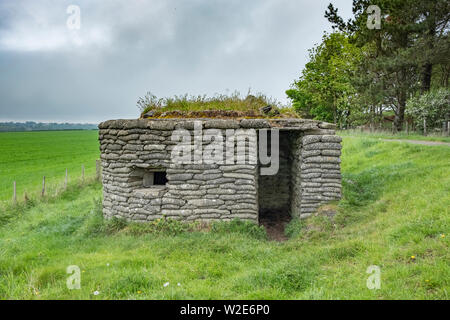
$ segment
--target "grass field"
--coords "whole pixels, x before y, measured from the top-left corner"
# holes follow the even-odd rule
[[[95,160],[99,158],[98,131],[63,131],[41,132],[22,132],[0,133],[0,200],[11,200],[13,195],[13,181],[17,181],[17,189],[18,197],[22,198],[25,191],[29,194],[35,195],[41,192],[43,176],[45,176],[49,192],[52,193],[64,183],[66,167],[69,172],[69,183],[79,181],[81,176],[81,166],[85,165],[85,172],[87,176],[95,174]]]
[[[148,226],[128,225],[119,220],[104,222],[101,215],[101,184],[92,184],[84,188],[76,186],[56,198],[5,209],[0,220],[0,298],[5,299],[306,299],[450,299],[450,252],[449,248],[450,226],[450,148],[443,146],[433,147],[387,142],[364,138],[344,138],[342,159],[344,198],[338,206],[338,213],[333,221],[318,216],[305,222],[293,221],[287,229],[291,239],[281,243],[266,240],[261,229],[256,226],[238,223],[215,225],[211,232],[185,232],[180,224],[163,222]],[[366,287],[367,269],[371,264],[381,268],[381,289],[371,291]],[[69,290],[66,286],[68,265],[78,265],[81,270],[81,290]]]
[[[388,132],[362,132],[359,130],[342,130],[338,133],[342,136],[354,136],[371,138],[384,139],[399,139],[429,141],[445,142],[450,143],[450,137],[446,136],[442,136],[440,133],[436,134],[428,134],[427,136],[414,132],[407,134],[405,132],[401,132],[396,134],[392,134]]]

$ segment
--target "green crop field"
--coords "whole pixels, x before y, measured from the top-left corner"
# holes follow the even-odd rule
[[[286,230],[290,240],[283,242],[267,241],[264,230],[257,226],[236,222],[215,224],[210,231],[164,220],[150,224],[128,224],[120,220],[103,221],[101,210],[101,185],[96,183],[83,187],[75,185],[57,197],[6,207],[0,213],[0,299],[304,299],[450,299],[450,173],[450,148],[446,146],[421,146],[360,137],[344,137],[342,161],[344,197],[337,207],[338,212],[334,220],[319,215],[306,221],[292,221]],[[69,275],[66,271],[71,264],[80,267],[81,285],[80,290],[69,290],[65,284]],[[380,288],[372,291],[366,286],[369,266],[378,266],[380,270]],[[86,135],[85,145],[92,145],[92,160],[96,157],[95,136],[89,143]]]
[[[63,131],[41,132],[22,132],[0,133],[0,201],[13,199],[13,181],[17,182],[17,198],[23,198],[24,192],[34,197],[41,192],[43,176],[45,176],[49,194],[53,193],[64,184],[66,167],[69,173],[69,183],[80,181],[83,164],[86,176],[95,175],[95,160],[99,158],[99,150],[97,138],[99,131],[94,130],[90,131]]]

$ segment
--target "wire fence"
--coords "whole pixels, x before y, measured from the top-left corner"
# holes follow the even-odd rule
[[[22,194],[18,192],[19,184],[15,179],[12,183],[12,191],[11,200],[3,200],[3,202],[7,202],[12,201],[13,204],[17,204],[22,198],[25,203],[32,198],[44,198],[48,196],[56,196],[67,189],[71,184],[75,183],[79,185],[84,185],[89,180],[95,179],[96,181],[100,181],[101,175],[101,160],[95,160],[95,175],[86,175],[86,168],[84,164],[80,165],[81,174],[74,174],[74,178],[71,180],[71,172],[67,167],[61,175],[64,178],[59,182],[49,184],[47,175],[43,175],[39,189],[33,188],[35,190],[30,190],[31,186],[27,185]],[[56,177],[52,177],[54,181]]]

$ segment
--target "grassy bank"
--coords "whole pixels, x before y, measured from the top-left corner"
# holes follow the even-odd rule
[[[449,299],[450,281],[449,239],[450,235],[450,177],[448,170],[450,163],[450,148],[412,145],[361,138],[344,138],[343,149],[344,200],[338,205],[338,213],[333,222],[317,216],[305,222],[292,221],[288,229],[291,239],[283,243],[268,241],[257,227],[238,223],[217,225],[210,231],[184,231],[180,225],[160,222],[154,227],[126,225],[119,221],[103,222],[100,209],[101,185],[93,184],[83,189],[74,188],[55,199],[6,210],[0,224],[0,299],[210,299],[214,298],[235,299]],[[68,290],[66,286],[66,267],[77,264],[81,270],[81,290]],[[381,268],[381,289],[371,291],[366,287],[367,269],[371,264]]]
[[[66,167],[69,170],[69,182],[79,181],[81,176],[81,166],[84,165],[86,176],[95,174],[95,160],[99,158],[98,135],[96,130],[90,131],[61,131],[39,132],[16,132],[0,133],[0,200],[11,200],[13,195],[13,181],[17,182],[17,193],[19,198],[23,198],[24,191],[33,196],[41,192],[43,176],[45,176],[49,193],[54,193],[57,187],[61,187],[64,181]]]

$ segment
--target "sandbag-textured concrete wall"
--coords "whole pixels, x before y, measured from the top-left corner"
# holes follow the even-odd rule
[[[310,216],[320,205],[341,199],[341,177],[340,166],[341,144],[341,137],[334,135],[307,135],[302,138],[301,145],[299,150],[300,154],[300,171],[297,167],[297,173],[301,182],[300,203],[300,217],[303,218]]]
[[[138,221],[149,221],[164,217],[182,220],[228,220],[237,218],[245,220],[258,221],[257,183],[256,144],[252,145],[247,142],[246,155],[247,162],[243,164],[174,164],[171,160],[171,152],[176,142],[171,140],[173,130],[157,130],[135,129],[122,130],[112,129],[100,129],[100,137],[102,156],[104,200],[103,201],[104,213],[106,217],[123,217],[129,220]],[[143,188],[143,174],[154,171],[166,171],[168,183],[163,186],[153,186],[149,188]],[[255,129],[248,129],[244,134],[256,137]],[[225,137],[226,133],[225,129],[221,129],[221,134]],[[208,145],[209,141],[203,141],[203,147]],[[235,154],[238,148],[234,148]]]
[[[303,134],[301,133],[292,137],[291,142],[291,152],[290,156],[291,168],[291,191],[290,199],[291,197],[290,212],[291,216],[296,217],[301,217],[302,215],[301,201],[302,191],[301,168],[302,164],[301,160],[302,160],[301,156],[302,148]]]
[[[273,187],[265,191],[260,189],[259,179],[274,179],[260,175],[257,159],[257,145],[248,143],[245,153],[246,163],[192,163],[186,164],[174,163],[171,157],[172,151],[180,142],[173,139],[174,130],[185,129],[195,138],[194,120],[178,119],[165,121],[147,120],[112,120],[100,124],[99,131],[102,164],[103,198],[103,210],[106,217],[121,217],[135,221],[150,221],[164,217],[187,221],[200,220],[206,221],[217,220],[243,219],[258,222],[261,207],[271,207],[289,211],[293,217],[307,217],[321,205],[330,201],[340,199],[341,192],[340,161],[340,138],[334,135],[332,125],[315,121],[298,119],[284,119],[273,122],[261,119],[226,120],[210,119],[201,121],[201,129],[206,130],[214,130],[225,138],[230,130],[235,130],[237,136],[242,135],[256,138],[259,129],[277,128],[281,129],[280,172],[277,182],[278,187]],[[145,174],[164,171],[167,179],[167,184],[144,187]],[[225,147],[227,153],[232,153],[237,157],[237,144],[233,142]],[[212,142],[207,139],[201,138],[204,147]],[[258,192],[266,192],[266,197],[261,197]],[[193,140],[193,145],[189,144],[195,154],[195,144]]]

